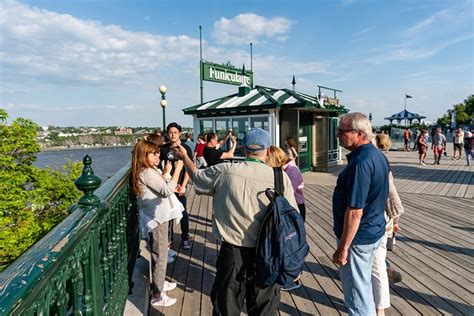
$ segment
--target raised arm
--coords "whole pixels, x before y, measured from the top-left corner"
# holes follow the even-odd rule
[[[191,177],[193,173],[197,169],[193,162],[189,157],[187,153],[187,150],[181,145],[176,146],[173,150],[175,150],[176,156],[184,162],[184,166],[186,170],[188,175]]]
[[[226,152],[225,152],[221,155],[220,159],[229,159],[233,157],[236,149],[236,144],[237,144],[235,136],[231,136],[231,140],[232,144],[231,148]]]

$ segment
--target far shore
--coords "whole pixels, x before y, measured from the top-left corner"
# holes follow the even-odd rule
[[[91,149],[99,149],[114,148],[127,147],[131,147],[131,145],[126,145],[106,146],[95,146],[85,147],[78,145],[74,145],[76,146],[61,146],[43,147],[41,148],[41,152],[61,151],[68,150],[72,150]]]

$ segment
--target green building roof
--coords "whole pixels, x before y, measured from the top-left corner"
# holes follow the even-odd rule
[[[255,113],[262,112],[269,109],[282,108],[280,109],[301,108],[319,110],[323,112],[328,112],[345,113],[348,111],[341,105],[338,106],[327,104],[324,99],[319,99],[315,96],[311,96],[306,94],[288,89],[278,89],[261,86],[257,86],[244,95],[234,94],[183,109],[184,114],[221,115],[229,115],[241,113]]]

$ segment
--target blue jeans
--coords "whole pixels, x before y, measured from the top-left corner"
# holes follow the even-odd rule
[[[378,241],[372,244],[364,245],[350,245],[347,261],[345,265],[340,267],[340,276],[344,294],[345,303],[349,311],[349,315],[359,315],[363,316],[376,315],[375,307],[372,292],[372,284],[371,277],[372,265],[375,251],[378,247],[382,239],[379,239]]]
[[[472,151],[469,149],[465,149],[465,150],[467,165],[471,166],[472,164]]]

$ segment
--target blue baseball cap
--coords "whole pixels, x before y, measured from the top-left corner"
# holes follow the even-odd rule
[[[269,133],[265,130],[258,128],[253,128],[248,131],[247,132],[244,137],[243,144],[247,151],[252,151],[252,152],[266,149],[270,147],[271,143],[270,137]]]

